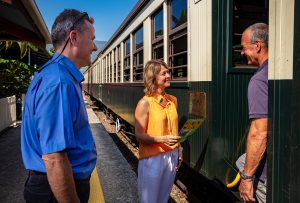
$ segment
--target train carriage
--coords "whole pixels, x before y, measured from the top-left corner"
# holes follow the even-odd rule
[[[238,194],[224,186],[236,176],[235,162],[239,156],[245,152],[245,141],[249,123],[247,105],[247,87],[249,80],[257,68],[249,66],[240,54],[241,50],[240,40],[243,30],[253,23],[264,22],[269,24],[269,108],[270,116],[268,142],[268,202],[296,202],[300,201],[300,194],[296,192],[300,184],[300,180],[297,171],[299,156],[299,114],[300,109],[298,100],[300,92],[299,49],[299,40],[295,37],[299,32],[299,20],[300,2],[293,0],[175,0],[139,0],[135,6],[102,50],[93,64],[85,73],[84,90],[117,116],[122,122],[134,127],[134,112],[137,102],[143,95],[143,68],[148,59],[163,59],[170,67],[173,82],[167,92],[174,95],[178,98],[178,110],[179,118],[204,118],[204,122],[197,132],[182,144],[184,148],[184,162],[191,172],[181,175],[194,180],[194,184],[186,185],[189,191],[197,190],[209,196],[211,189],[222,193],[218,198],[215,194],[207,198],[212,202],[233,202],[238,200]],[[192,105],[198,110],[191,110]],[[202,186],[206,183],[211,186]]]

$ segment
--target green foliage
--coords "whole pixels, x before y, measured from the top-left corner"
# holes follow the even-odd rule
[[[5,50],[7,50],[12,46],[13,42],[14,41],[5,41]]]
[[[5,52],[6,51],[13,47],[14,44],[17,44],[19,46],[20,54],[20,59],[24,58],[26,56],[28,49],[29,46],[31,50],[36,52],[38,51],[38,47],[28,42],[23,42],[19,41],[15,42],[13,41],[2,41],[1,43],[0,41],[0,45],[2,45],[0,49],[0,51],[4,48],[5,48]]]
[[[9,96],[16,95],[17,101],[19,97],[20,98],[23,93],[26,93],[32,77],[37,70],[38,69],[25,63],[20,60],[25,57],[27,53],[29,46],[32,51],[38,51],[38,48],[34,45],[30,43],[24,42],[2,41],[0,44],[0,98]],[[17,119],[21,119],[21,107],[20,103],[17,103]],[[19,50],[15,51],[18,46]]]
[[[1,80],[0,89],[0,96],[3,97],[14,95],[18,96],[26,92],[30,82],[32,76],[36,70],[37,69],[25,63],[12,59],[4,59],[0,58],[0,82]]]
[[[0,49],[0,53],[6,52],[10,49],[13,48],[14,44],[17,44],[20,50],[20,55],[17,51],[12,55],[19,55],[17,56],[11,56],[11,54],[5,58],[1,56],[6,54],[1,54],[0,63],[0,98],[9,96],[14,95],[19,96],[23,93],[26,93],[29,84],[33,75],[36,70],[36,68],[25,63],[18,59],[25,57],[29,47],[34,51],[38,51],[37,47],[27,42],[2,41],[0,45],[1,45]]]
[[[28,48],[27,44],[25,44],[22,42],[17,42],[19,46],[20,50],[20,58],[24,58],[27,52]]]
[[[55,50],[52,46],[49,51],[50,56],[53,56],[54,52],[55,54]]]

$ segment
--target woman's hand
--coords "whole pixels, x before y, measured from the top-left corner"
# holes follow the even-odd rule
[[[171,146],[174,145],[179,142],[180,138],[181,138],[180,136],[170,135],[165,135],[161,137],[162,139],[162,141],[163,143]]]

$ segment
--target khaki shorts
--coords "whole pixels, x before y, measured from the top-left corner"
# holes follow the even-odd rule
[[[262,203],[266,203],[266,199],[267,181],[264,182],[260,180],[255,179],[254,182],[255,194],[257,202]],[[237,161],[236,160],[236,165],[240,172],[244,170],[244,166],[246,158],[246,153],[242,155],[241,155]]]

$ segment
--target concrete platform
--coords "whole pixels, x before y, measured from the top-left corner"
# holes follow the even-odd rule
[[[97,150],[97,166],[96,166],[103,192],[104,196],[105,202],[109,203],[120,202],[138,202],[137,183],[137,176],[131,168],[129,164],[117,147],[114,142],[105,129],[91,108],[87,104],[87,111],[91,128],[96,146]]]
[[[25,202],[23,199],[23,192],[24,184],[26,180],[28,174],[26,170],[23,165],[21,154],[20,143],[20,126],[16,126],[18,127],[11,128],[5,131],[0,133],[0,203],[14,203]]]
[[[137,179],[136,175],[111,138],[91,108],[87,104],[87,110],[91,128],[97,150],[97,164],[91,178],[91,194],[89,203],[100,203],[105,202],[109,203],[120,202],[138,202],[137,189]],[[23,199],[23,189],[27,176],[27,172],[23,165],[20,147],[20,124],[19,126],[10,128],[4,132],[0,132],[0,203],[14,203],[25,202]]]

